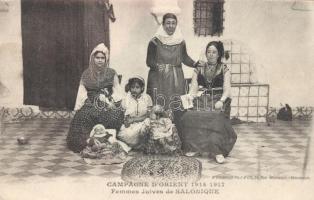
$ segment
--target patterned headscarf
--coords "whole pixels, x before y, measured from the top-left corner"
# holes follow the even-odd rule
[[[109,51],[108,49],[104,44],[103,42],[95,47],[91,53],[89,63],[89,67],[83,72],[81,80],[83,85],[88,88],[92,89],[96,89],[104,85],[103,81],[104,82],[106,78],[106,74],[109,70],[109,65],[108,67],[109,61]],[[105,57],[105,65],[101,68],[95,65],[95,57],[98,52],[104,53]],[[113,83],[107,83],[109,84],[107,85],[111,84]]]

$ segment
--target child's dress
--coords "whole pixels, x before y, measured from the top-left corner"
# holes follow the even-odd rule
[[[144,151],[148,154],[180,154],[181,152],[181,142],[177,132],[177,130],[175,126],[169,118],[162,117],[162,118],[157,119],[155,120],[151,119],[150,122],[150,126],[149,133],[146,138]]]
[[[125,125],[122,125],[122,126],[119,133],[118,134],[118,138],[133,148],[138,149],[140,148],[144,141],[144,136],[147,131],[148,131],[149,125],[149,120],[148,118],[141,122],[132,123],[129,127],[125,127]],[[132,96],[130,92],[128,92],[125,99],[123,100],[122,105],[126,111],[125,112],[125,117],[139,117],[146,116],[148,112],[150,107],[152,107],[152,101],[149,95],[142,93],[140,97],[136,99]]]
[[[117,140],[116,135],[116,129],[105,129],[103,125],[97,124],[99,125],[94,126],[93,130],[91,131],[90,136],[87,141],[87,146],[81,151],[81,155],[85,161],[91,164],[116,164],[124,162],[126,158],[127,154],[130,149],[127,144],[121,141]],[[100,131],[94,131],[99,127],[103,129]]]

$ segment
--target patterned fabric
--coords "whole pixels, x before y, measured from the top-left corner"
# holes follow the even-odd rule
[[[125,163],[122,170],[122,179],[125,181],[178,181],[196,181],[200,179],[201,175],[202,168],[202,164],[197,160],[193,158],[183,157],[152,156],[140,156],[132,159]]]
[[[71,123],[67,138],[67,142],[68,146],[71,150],[75,152],[79,152],[85,148],[86,144],[86,140],[88,139],[90,132],[96,124],[100,124],[104,125],[108,129],[115,129],[119,130],[123,122],[124,116],[124,112],[118,104],[116,108],[108,109],[99,109],[92,105],[85,104],[75,115]]]
[[[224,75],[227,70],[228,72],[228,69],[226,65],[222,66],[221,65],[220,71],[215,68],[211,68],[210,70],[207,66],[203,70],[202,69],[198,75],[198,85],[200,85],[204,86],[207,90],[206,92],[199,97],[195,98],[193,102],[194,106],[193,108],[194,110],[203,111],[210,111],[214,110],[214,107],[217,101],[221,100],[221,98],[223,95]],[[228,97],[225,101],[222,109],[225,114],[227,118],[230,118],[231,104],[231,98]],[[206,94],[211,94],[209,95]]]
[[[107,129],[114,129],[119,130],[123,122],[124,116],[124,111],[121,106],[121,102],[116,102],[114,106],[109,106],[108,101],[107,103],[100,100],[101,95],[105,96],[107,100],[112,100],[113,92],[113,84],[116,73],[114,69],[108,68],[106,65],[102,68],[95,66],[94,59],[94,54],[98,51],[103,52],[106,56],[106,60],[108,60],[108,49],[103,45],[105,44],[100,44],[95,48],[91,54],[90,59],[90,65],[88,69],[84,72],[82,76],[81,81],[85,87],[87,92],[87,98],[83,106],[76,113],[71,123],[67,138],[67,142],[68,146],[71,150],[75,152],[79,152],[83,150],[86,146],[86,141],[91,131],[96,124],[102,124]]]
[[[120,145],[116,142],[112,144],[108,142],[104,142],[101,148],[93,149],[93,147],[87,146],[81,153],[81,155],[87,163],[92,164],[116,164],[124,162],[127,156],[127,154]]]
[[[199,85],[201,85],[207,88],[211,87],[209,88],[223,87],[224,79],[224,77],[223,77],[227,71],[229,71],[228,67],[224,64],[220,64],[210,68],[206,62],[206,66],[202,68],[200,68],[200,72],[196,72],[198,73],[198,79]],[[202,84],[200,83],[202,80]]]
[[[173,155],[177,155],[181,154],[181,141],[178,134],[177,130],[175,126],[172,126],[171,135],[166,137],[160,138],[154,138],[154,130],[150,131],[146,136],[145,134],[145,139],[144,152],[147,154],[162,154]],[[159,131],[157,130],[155,130],[155,131]]]

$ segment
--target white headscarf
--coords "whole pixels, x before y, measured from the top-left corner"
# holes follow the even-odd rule
[[[105,136],[109,134],[115,136],[116,132],[116,130],[114,129],[106,129],[102,124],[98,124],[96,125],[95,125],[90,133],[90,137],[100,138]],[[96,133],[95,129],[101,129],[101,132],[98,132]]]
[[[106,63],[108,66],[109,56],[109,51],[107,47],[106,47],[104,43],[101,43],[97,45],[93,50],[90,55],[89,66],[90,67],[94,67],[95,63],[94,62],[94,56],[95,52],[102,52],[105,56]]]
[[[107,73],[109,64],[109,51],[107,47],[106,47],[104,43],[100,43],[94,48],[90,55],[89,66],[83,73],[82,76],[81,80],[84,86],[90,88],[97,88],[99,87],[99,83],[104,81],[106,77],[105,74]],[[101,52],[105,55],[105,59],[106,61],[105,66],[104,66],[100,68],[96,66],[94,58],[95,58],[95,52]]]
[[[155,32],[155,37],[159,39],[163,44],[170,45],[175,45],[179,44],[184,40],[183,37],[180,27],[177,24],[175,31],[172,35],[169,35],[164,29],[162,24],[158,29],[156,33]]]

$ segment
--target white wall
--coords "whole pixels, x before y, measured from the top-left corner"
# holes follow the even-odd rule
[[[0,98],[0,105],[9,105],[13,106],[18,105],[18,106],[22,105],[23,101],[23,94],[22,59],[22,53],[21,30],[21,13],[20,2],[12,0],[8,1],[9,5],[9,12],[0,12],[0,70],[0,81],[8,88],[9,92],[8,96]]]
[[[310,56],[314,50],[312,32],[313,34],[313,20],[310,19],[314,12],[309,12],[295,11],[291,9],[292,1],[278,1],[244,0],[227,0],[225,4],[225,20],[224,25],[225,29],[222,37],[198,37],[194,35],[193,28],[193,0],[179,0],[179,5],[182,11],[179,17],[179,23],[185,38],[190,56],[195,59],[199,58],[200,52],[209,41],[213,39],[231,39],[244,43],[246,47],[250,50],[255,58],[257,66],[257,77],[260,83],[270,83],[270,106],[277,106],[281,103],[288,103],[294,106],[313,106],[312,98],[310,98],[314,84],[313,73],[313,62]],[[141,0],[134,1],[115,1],[115,9],[117,20],[111,27],[112,32],[111,37],[113,46],[112,53],[112,63],[119,72],[124,74],[125,79],[135,73],[147,77],[147,68],[145,64],[147,44],[157,29],[157,25],[149,13],[149,10],[151,5],[149,1]],[[186,76],[190,76],[190,70],[185,70]]]
[[[252,0],[248,1],[238,0],[226,0],[225,7],[225,28],[223,36],[218,39],[232,39],[244,43],[254,55],[258,66],[258,72],[257,76],[260,82],[270,84],[270,106],[278,106],[280,102],[289,103],[293,106],[313,105],[311,95],[314,84],[313,62],[310,57],[314,49],[313,32],[314,20],[310,18],[314,12],[295,11],[291,9],[292,2],[286,1],[273,1]],[[146,78],[148,70],[145,63],[147,46],[149,41],[157,29],[157,25],[150,13],[151,1],[147,0],[113,0],[117,21],[111,24],[111,64],[119,73],[123,74],[124,82],[130,75],[139,74]],[[20,0],[10,0],[9,12],[0,12],[0,80],[10,89],[10,97],[0,99],[0,104],[4,103],[17,106],[22,104],[23,93],[22,70],[20,14]],[[182,11],[179,17],[179,23],[186,40],[189,54],[193,59],[198,59],[200,52],[208,41],[218,38],[193,36],[193,0],[177,0]],[[190,71],[186,70],[186,76],[190,76]]]

